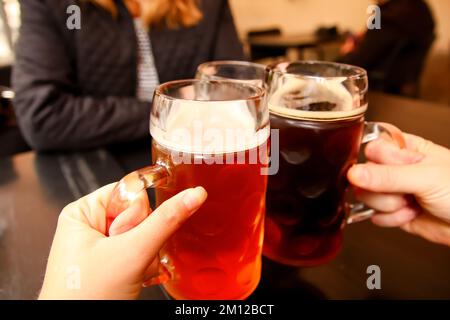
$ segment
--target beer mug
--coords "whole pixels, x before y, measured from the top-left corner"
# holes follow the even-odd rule
[[[263,255],[271,259],[284,264],[299,266],[313,266],[327,262],[335,257],[341,248],[343,227],[348,223],[364,220],[372,215],[374,211],[359,205],[346,203],[346,196],[348,182],[346,176],[348,170],[357,160],[361,144],[378,138],[381,133],[387,133],[401,146],[405,146],[401,133],[374,123],[364,122],[364,115],[368,106],[367,96],[368,82],[366,71],[361,68],[348,65],[326,62],[303,61],[290,63],[285,62],[274,65],[269,72],[268,81],[268,98],[271,128],[279,131],[279,170],[277,174],[269,177],[267,196],[267,206]]]
[[[203,63],[198,66],[196,74],[196,78],[206,80],[223,80],[230,79],[245,83],[253,84],[262,88],[265,88],[266,74],[267,76],[266,68],[264,65],[256,63],[244,61],[224,60],[222,61],[212,61]]]
[[[152,153],[153,165],[128,174],[115,187],[108,206],[108,228],[116,216],[126,208],[139,192],[150,187],[155,187],[156,206],[184,189],[202,185],[208,193],[208,198],[201,208],[167,241],[160,251],[161,275],[153,280],[152,284],[162,282],[165,289],[174,299],[243,299],[250,295],[259,283],[261,271],[261,259],[267,178],[264,172],[268,165],[267,144],[270,130],[264,90],[255,86],[234,81],[179,80],[162,84],[155,91],[150,121],[150,131],[152,138]]]

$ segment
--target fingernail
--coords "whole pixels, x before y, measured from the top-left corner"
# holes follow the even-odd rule
[[[202,187],[195,187],[197,188],[189,189],[187,190],[182,199],[183,202],[187,209],[191,212],[195,211],[197,209],[202,205],[205,200],[207,196],[207,194],[204,188]]]
[[[117,226],[112,226],[109,231],[109,235],[112,236],[118,235],[124,233],[132,228],[130,225],[119,225]]]
[[[130,225],[126,224],[120,224],[120,220],[118,221],[114,220],[110,227],[109,232],[109,236],[113,236],[124,233],[132,228]],[[120,214],[127,214],[127,211],[141,211],[145,210],[144,204],[141,199],[137,198],[136,200],[131,203],[130,207],[125,210]]]
[[[357,181],[359,185],[364,185],[368,183],[369,179],[369,173],[367,169],[362,165],[356,165],[351,168],[352,172],[352,174]]]

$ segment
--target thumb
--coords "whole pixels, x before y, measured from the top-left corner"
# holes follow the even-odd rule
[[[139,255],[147,257],[151,261],[158,252],[161,247],[174,232],[196,211],[197,211],[207,198],[207,193],[203,187],[197,187],[184,190],[161,204],[154,212],[150,214],[147,218],[134,228],[123,234],[116,236],[121,243],[126,243],[128,248],[132,247]]]
[[[428,177],[430,173],[427,167],[415,165],[383,165],[371,163],[367,163],[365,164],[357,164],[350,168],[347,175],[349,182],[355,186],[369,191],[389,193],[405,193],[416,194],[421,192],[427,188],[429,181]]]

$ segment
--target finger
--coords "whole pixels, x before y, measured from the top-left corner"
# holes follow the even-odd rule
[[[88,199],[91,205],[96,205],[101,208],[105,209],[107,204],[109,200],[110,195],[114,188],[116,184],[117,183],[111,183],[102,187],[82,198],[80,199],[86,198]]]
[[[389,137],[389,140],[396,144],[399,148],[405,148],[406,146],[404,135],[402,131],[400,129],[393,125],[389,123],[382,122],[378,122],[378,125],[382,128],[380,129],[384,129],[388,131],[388,133],[382,132],[380,136],[382,137],[386,135],[387,136]]]
[[[148,198],[146,192],[141,191],[138,196],[131,204],[130,208],[129,208],[118,215],[114,220],[110,226],[109,233],[110,236],[118,235],[127,231],[133,228],[139,224],[150,214],[151,210],[149,204]]]
[[[355,197],[360,201],[364,203],[368,206],[380,212],[394,212],[408,205],[408,201],[405,195],[399,194],[380,193],[376,193],[357,188],[355,190]]]
[[[412,164],[421,161],[425,157],[422,153],[408,149],[402,149],[398,147],[399,146],[392,141],[382,139],[378,139],[371,142],[366,146],[365,151],[366,158],[370,161],[382,164],[396,165],[407,164]]]
[[[71,203],[64,208],[61,215],[66,216],[81,222],[102,233],[104,233],[106,226],[106,214],[105,210],[106,204],[113,189],[116,183],[112,183],[105,186]]]
[[[431,215],[423,213],[419,215],[418,214],[417,218],[401,226],[402,229],[408,232],[422,237],[432,242],[446,245],[450,247],[450,223],[448,223]]]
[[[127,245],[128,248],[132,248],[137,255],[148,259],[147,264],[156,256],[160,248],[166,241],[183,223],[187,219],[203,204],[207,196],[205,189],[201,187],[197,187],[182,191],[173,197],[164,202],[150,215],[140,224],[127,232],[115,237],[120,242]]]
[[[386,227],[398,227],[403,225],[409,222],[415,218],[418,214],[418,210],[414,207],[406,206],[394,212],[386,213],[376,213],[371,219],[373,223],[379,226]]]
[[[158,275],[159,267],[160,262],[158,258],[157,258],[152,261],[152,262],[147,268],[144,274],[144,277],[143,282],[145,283],[149,281],[154,277]]]
[[[415,194],[427,189],[430,185],[430,176],[434,176],[436,168],[430,167],[424,167],[416,165],[383,165],[371,163],[364,164],[356,164],[349,169],[347,176],[351,184],[355,186],[369,191],[389,193],[408,193]]]
[[[404,133],[404,137],[406,142],[406,147],[411,150],[414,151],[418,152],[422,152],[427,149],[427,145],[431,142],[421,137],[408,133]]]

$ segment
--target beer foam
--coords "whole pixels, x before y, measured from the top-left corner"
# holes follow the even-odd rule
[[[269,108],[271,113],[293,118],[304,118],[322,120],[344,118],[355,116],[364,113],[368,105],[360,105],[360,94],[357,87],[351,88],[352,92],[342,84],[348,78],[342,77],[335,78],[313,78],[309,79],[297,78],[286,78],[282,79],[283,83],[277,87],[280,88],[273,93],[269,101]],[[313,104],[326,104],[327,108],[333,106],[331,110],[322,111],[310,110]]]
[[[245,101],[185,101],[174,101],[169,114],[165,120],[165,128],[161,128],[157,123],[158,120],[151,118],[150,127],[150,131],[153,138],[161,145],[169,149],[174,151],[198,154],[219,154],[237,152],[252,149],[258,147],[268,139],[270,130],[268,124],[263,128],[257,130],[255,117],[251,113]]]

